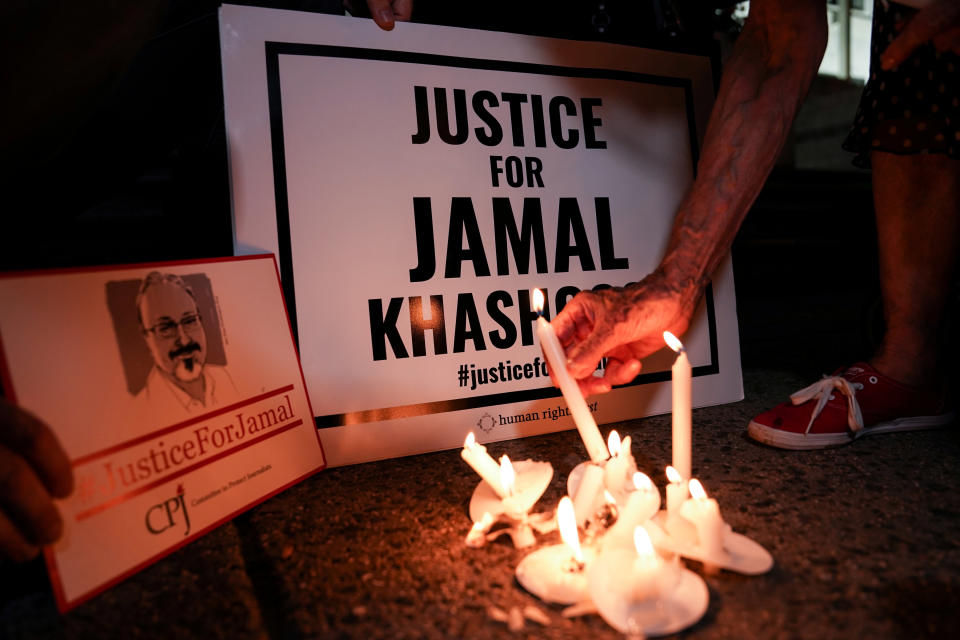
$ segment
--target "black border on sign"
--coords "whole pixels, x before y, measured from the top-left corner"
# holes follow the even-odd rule
[[[265,45],[268,96],[278,241],[279,267],[294,339],[299,345],[292,255],[279,66],[279,56],[288,55],[358,59],[557,76],[616,80],[676,87],[683,90],[694,176],[699,158],[691,79],[598,68],[571,67],[366,48],[267,41]],[[392,407],[315,417],[317,428],[325,428],[491,406],[561,396],[560,390],[553,387],[540,388]],[[693,367],[692,376],[716,375],[719,371],[716,319],[712,284],[708,284],[705,293],[711,359],[710,364]],[[670,380],[671,371],[659,371],[640,375],[623,388]]]

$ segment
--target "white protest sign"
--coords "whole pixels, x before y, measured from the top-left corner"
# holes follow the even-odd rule
[[[75,485],[74,494],[58,503],[65,527],[61,539],[45,551],[57,602],[62,611],[73,607],[256,504],[324,467],[324,460],[281,296],[276,263],[271,255],[238,258],[0,275],[0,370],[7,396],[52,427],[72,463]]]
[[[277,254],[309,392],[330,464],[339,465],[458,446],[472,429],[480,440],[499,440],[571,427],[560,392],[551,387],[535,335],[530,293],[535,286],[547,292],[549,318],[578,290],[638,281],[659,263],[676,207],[692,178],[713,92],[710,64],[706,58],[627,47],[409,24],[384,33],[369,20],[226,6],[220,13],[225,96],[237,251],[271,251]],[[694,368],[693,401],[698,407],[742,398],[732,273],[727,260],[714,276],[706,299],[684,339]],[[669,411],[669,352],[645,360],[643,373],[630,385],[588,402],[601,423]]]

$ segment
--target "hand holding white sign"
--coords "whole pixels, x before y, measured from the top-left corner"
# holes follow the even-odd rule
[[[45,424],[25,411],[0,399],[0,557],[16,561],[29,560],[37,555],[40,545],[54,542],[60,537],[63,526],[62,519],[51,498],[64,498],[73,491],[73,475],[69,460],[57,438]]]
[[[368,11],[370,16],[379,27],[388,31],[393,29],[396,21],[410,21],[413,8],[413,0],[367,0],[365,9],[359,2],[354,2],[350,0],[344,0],[344,7],[353,15],[363,15]]]

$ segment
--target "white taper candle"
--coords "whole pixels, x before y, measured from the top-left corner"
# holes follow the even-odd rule
[[[591,460],[596,463],[600,463],[608,459],[607,447],[576,381],[568,372],[566,355],[550,323],[541,315],[537,320],[536,333],[555,379],[558,383]],[[534,308],[539,313],[543,307],[543,293],[538,289],[534,289]]]
[[[690,478],[692,473],[691,454],[691,426],[692,422],[691,409],[691,382],[692,372],[690,362],[685,349],[680,341],[669,332],[664,332],[664,339],[671,348],[678,353],[677,357],[672,367],[672,461],[673,465],[684,479]]]

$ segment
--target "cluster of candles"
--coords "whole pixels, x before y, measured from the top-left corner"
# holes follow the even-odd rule
[[[509,534],[518,548],[534,546],[535,532],[545,533],[559,528],[562,543],[539,548],[523,559],[515,571],[521,585],[544,601],[568,605],[565,616],[599,613],[610,625],[623,632],[651,636],[675,633],[695,623],[706,612],[709,596],[703,578],[681,566],[680,556],[702,562],[706,571],[725,569],[753,575],[766,572],[774,565],[771,555],[757,543],[734,531],[724,522],[717,501],[709,497],[700,482],[691,476],[691,365],[682,343],[667,331],[663,338],[678,355],[672,369],[672,466],[667,466],[666,509],[661,511],[661,494],[648,476],[637,470],[629,436],[622,439],[614,429],[605,443],[574,378],[567,371],[565,353],[553,330],[541,313],[535,331],[591,459],[575,467],[567,480],[568,495],[561,500],[555,513],[537,514],[529,513],[549,485],[553,472],[550,463],[529,461],[513,463],[504,455],[498,463],[470,432],[460,455],[482,478],[469,505],[473,525],[465,542],[475,548],[500,535]],[[534,305],[539,313],[543,306],[542,292],[534,290]]]

